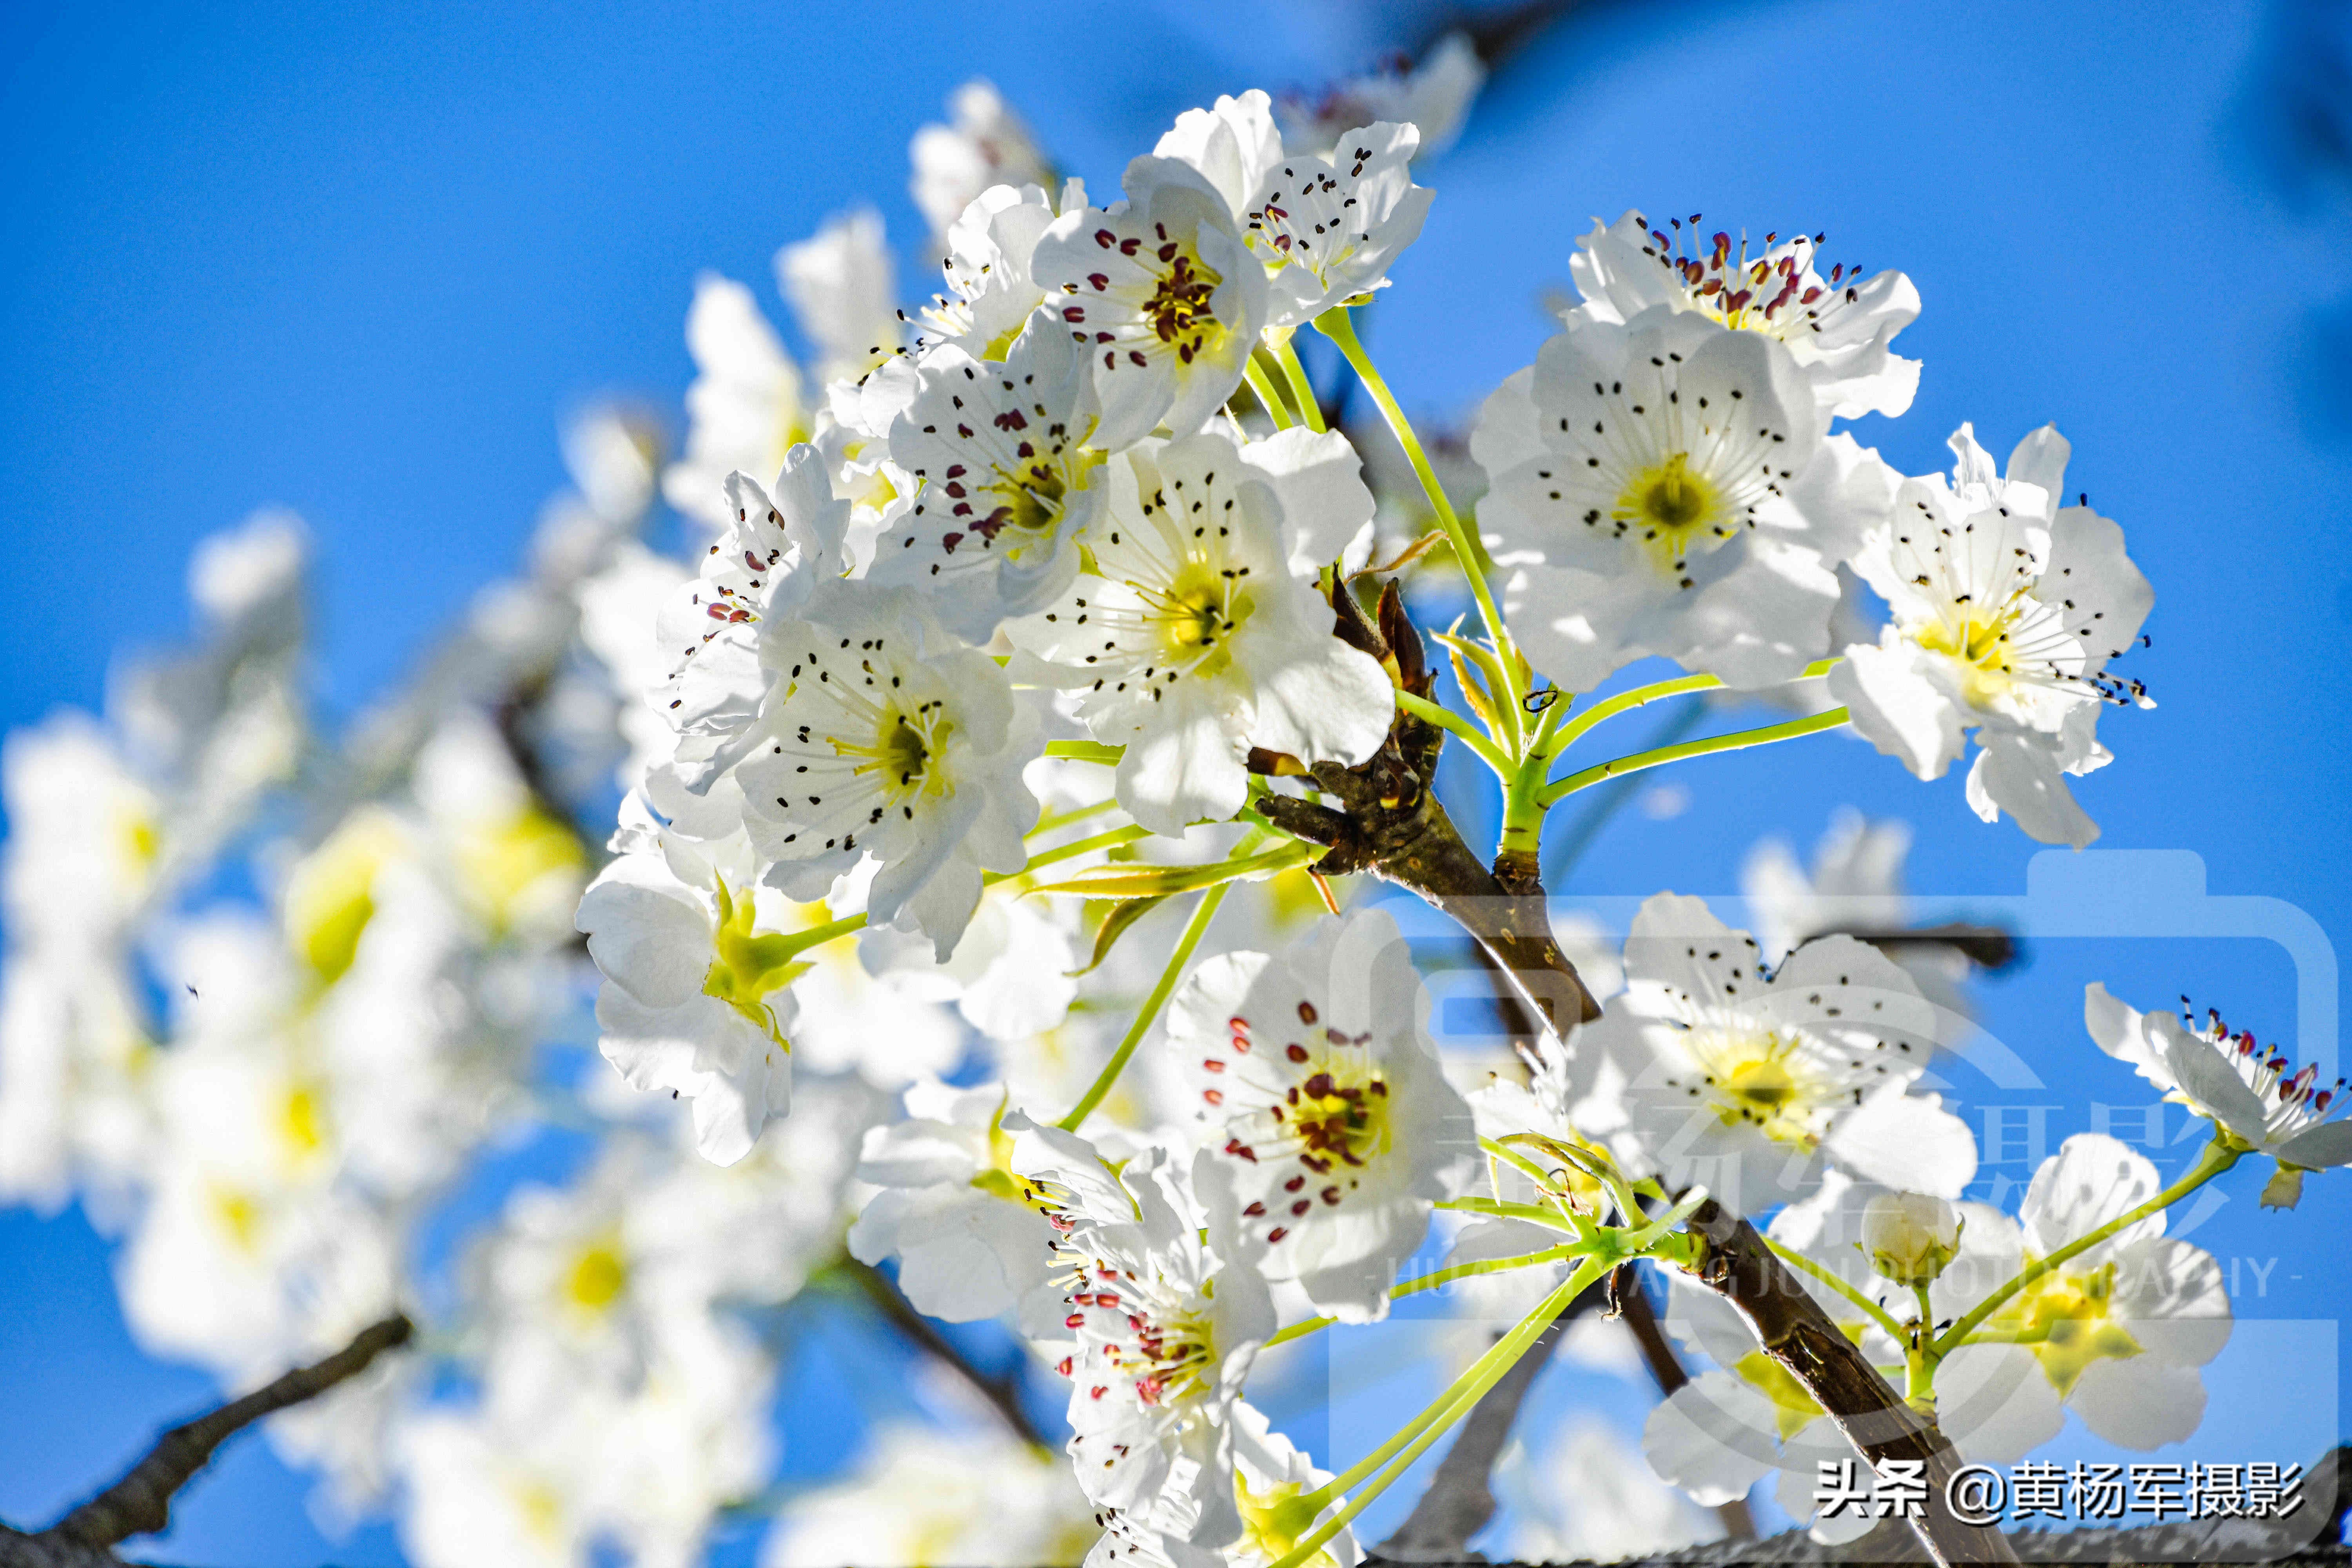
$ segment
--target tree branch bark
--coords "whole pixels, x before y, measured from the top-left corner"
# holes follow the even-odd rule
[[[380,1355],[409,1342],[414,1327],[406,1317],[397,1313],[363,1330],[348,1346],[314,1364],[291,1371],[257,1390],[167,1431],[121,1479],[37,1535],[27,1535],[0,1525],[0,1568],[94,1568],[121,1563],[110,1548],[131,1536],[162,1531],[167,1526],[173,1496],[206,1465],[222,1443],[253,1424],[285,1408],[311,1400],[360,1374]]]
[[[1283,758],[1266,772],[1306,772],[1339,809],[1277,795],[1261,798],[1257,807],[1275,825],[1328,848],[1318,868],[1333,873],[1366,871],[1415,892],[1464,927],[1504,971],[1517,992],[1560,1034],[1601,1012],[1551,936],[1545,892],[1530,868],[1514,865],[1507,887],[1468,847],[1435,797],[1433,780],[1445,733],[1411,714],[1401,713],[1381,750],[1354,769],[1323,763],[1309,770]],[[1768,1354],[1797,1378],[1867,1460],[1920,1460],[1929,1482],[1927,1513],[1912,1525],[1931,1557],[1940,1564],[2018,1562],[2000,1530],[1966,1524],[1952,1514],[1943,1494],[1957,1462],[1948,1440],[1906,1405],[1747,1224],[1709,1203],[1695,1214],[1687,1228],[1707,1244],[1699,1279],[1738,1309]],[[1392,581],[1384,586],[1372,626],[1345,584],[1334,581],[1329,596],[1338,637],[1383,662],[1401,689],[1426,699],[1434,682]]]
[[[1862,1456],[1875,1465],[1885,1460],[1921,1461],[1927,1482],[1925,1517],[1911,1521],[1922,1543],[1937,1563],[2015,1563],[2019,1558],[1999,1529],[1964,1522],[1949,1511],[1946,1490],[1958,1460],[1942,1433],[1911,1409],[1834,1323],[1746,1220],[1734,1217],[1710,1199],[1693,1215],[1686,1228],[1706,1242],[1706,1251],[1695,1274],[1698,1282],[1724,1296],[1748,1323],[1764,1352],[1801,1384]]]

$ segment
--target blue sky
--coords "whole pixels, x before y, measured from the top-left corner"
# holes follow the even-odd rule
[[[320,692],[342,711],[393,682],[477,590],[513,564],[539,501],[562,479],[553,433],[563,411],[615,390],[673,411],[689,374],[680,327],[696,271],[714,267],[771,295],[772,252],[858,200],[881,208],[909,277],[919,225],[905,194],[905,140],[964,76],[992,76],[1070,168],[1103,190],[1179,110],[1244,86],[1310,86],[1385,47],[1409,9],[1298,5],[1051,6],[13,6],[0,19],[0,426],[10,434],[0,478],[1,723],[100,700],[111,656],[177,634],[189,546],[263,503],[300,510],[320,542]],[[1576,234],[1626,209],[1706,214],[1710,227],[1827,230],[1830,256],[1909,272],[1926,306],[1901,345],[1927,366],[1913,411],[1855,429],[1910,472],[1944,466],[1943,437],[1964,418],[1997,453],[2047,419],[2075,442],[2069,483],[2121,522],[2158,596],[2151,647],[2132,659],[2161,706],[2104,721],[2118,761],[2079,790],[2112,848],[2195,851],[2215,895],[2264,896],[2307,912],[2325,945],[2352,931],[2342,625],[2352,613],[2351,458],[2340,391],[2310,370],[2347,295],[2344,211],[2323,188],[2289,200],[2248,120],[2269,13],[2251,5],[1809,3],[1616,9],[1555,30],[1496,86],[1460,148],[1423,171],[1438,201],[1371,332],[1388,378],[1416,416],[1457,416],[1537,350]],[[0,1517],[38,1523],[206,1395],[202,1378],[140,1357],[112,1306],[106,1248],[79,1219],[0,1214]],[[1926,786],[1849,740],[1693,764],[1688,812],[1613,821],[1562,893],[1612,900],[1658,889],[1725,894],[1760,833],[1809,845],[1841,802],[1915,823],[1914,888],[1961,906],[2022,895],[2034,845],[1967,814],[1957,777]],[[2079,994],[2089,978],[2154,1006],[2186,990],[2335,1067],[2335,1039],[2296,1021],[2294,962],[2264,940],[2169,933],[2153,899],[2137,933],[2034,939],[2027,964],[1983,991],[1988,1024],[2044,1086],[2005,1089],[1952,1075],[1965,1114],[2034,1103],[2052,1140],[2145,1098],[2082,1037]],[[2176,1458],[2305,1460],[2336,1432],[2352,1177],[2316,1179],[2298,1214],[2258,1216],[2245,1171],[2198,1239],[2244,1268],[2239,1341],[2211,1370],[2209,1426]],[[330,1546],[301,1516],[302,1488],[252,1444],[203,1484],[162,1555],[268,1565],[397,1562],[384,1530]],[[845,1432],[841,1381],[813,1372],[795,1407],[801,1431]],[[1589,1375],[1559,1375],[1538,1396],[1547,1412],[1587,1395],[1637,1421],[1639,1400]],[[2280,1377],[2334,1394],[2291,1432],[2274,1426]],[[795,1464],[828,1463],[838,1437],[804,1436]],[[2077,1427],[2056,1457],[2099,1451]]]

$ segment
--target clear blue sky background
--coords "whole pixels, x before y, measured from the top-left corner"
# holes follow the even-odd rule
[[[1322,5],[979,5],[84,6],[32,3],[0,12],[0,723],[97,701],[113,653],[176,634],[190,544],[265,502],[299,508],[321,542],[320,691],[343,709],[394,681],[477,589],[512,565],[537,503],[559,480],[555,418],[587,395],[619,389],[672,409],[689,375],[680,326],[695,271],[712,266],[767,290],[771,253],[855,200],[877,202],[905,257],[919,227],[905,192],[905,140],[964,76],[992,76],[1070,167],[1104,190],[1176,111],[1228,89],[1314,85],[1410,32],[1410,11]],[[2352,613],[2352,461],[2342,385],[2317,370],[2347,298],[2345,211],[2324,187],[2290,201],[2245,105],[2262,98],[2269,13],[2254,5],[1810,3],[1641,7],[1559,27],[1498,82],[1461,148],[1424,172],[1439,200],[1376,325],[1384,367],[1416,413],[1457,415],[1534,353],[1547,328],[1537,309],[1592,216],[1704,211],[1711,226],[1829,230],[1832,256],[1910,272],[1927,306],[1902,345],[1927,365],[1915,410],[1858,431],[1911,472],[1943,467],[1942,437],[1966,418],[1997,451],[2052,418],[2076,444],[2070,483],[2121,521],[2158,594],[2154,648],[2133,659],[2163,706],[2105,721],[2118,762],[2081,788],[2110,847],[2198,851],[2216,892],[2286,900],[2336,942],[2350,933],[2342,626]],[[0,1215],[0,1517],[38,1524],[208,1394],[198,1375],[143,1359],[123,1334],[103,1245],[79,1216]],[[1919,826],[1914,887],[1962,900],[2019,895],[2033,845],[1966,815],[1958,778],[1923,787],[1855,742],[1834,741],[1693,766],[1694,810],[1665,821],[1627,812],[1583,862],[1570,893],[1730,892],[1747,847],[1766,831],[1809,845],[1841,801]],[[2177,1459],[2306,1459],[2336,1433],[2352,1175],[2315,1179],[2300,1214],[2258,1216],[2248,1171],[2198,1239],[2246,1266],[2238,1342],[2209,1373],[2213,1415]],[[2082,1037],[2078,997],[2088,978],[2154,1005],[2185,990],[2292,1040],[2295,974],[2282,951],[2253,941],[2048,941],[1984,995],[1990,1027],[2032,1066],[2040,1087],[1951,1077],[1966,1111],[2043,1103],[2052,1139],[2145,1098]],[[303,1518],[301,1483],[248,1442],[189,1497],[162,1557],[272,1568],[397,1563],[387,1529],[330,1544]],[[839,1463],[862,1408],[824,1339],[802,1352],[788,1426],[795,1469]],[[1541,1394],[1542,1419],[1586,1397],[1636,1423],[1646,1391],[1562,1373]],[[1349,1405],[1317,1446],[1360,1452]],[[2104,1452],[2075,1427],[2055,1458]]]

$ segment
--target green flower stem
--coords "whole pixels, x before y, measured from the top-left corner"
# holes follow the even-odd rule
[[[1460,1378],[1432,1406],[1373,1454],[1297,1504],[1320,1510],[1330,1500],[1353,1488],[1360,1488],[1298,1544],[1276,1561],[1271,1568],[1298,1568],[1316,1555],[1325,1544],[1401,1476],[1509,1371],[1564,1308],[1602,1274],[1608,1265],[1597,1258],[1589,1259]]]
[[[995,886],[1022,878],[1045,866],[1097,849],[1119,846],[1149,836],[1149,830],[1131,825],[1064,845],[1034,856],[1020,871],[989,873],[982,877],[983,886]],[[840,937],[863,930],[868,923],[868,916],[863,911],[792,935],[781,954],[784,961]],[[1066,820],[1074,821],[1116,805],[1110,801],[1067,816]]]
[[[1057,741],[1046,742],[1044,752],[1045,756],[1115,766],[1124,759],[1124,747],[1106,745],[1096,742]]]
[[[1766,1244],[1783,1262],[1826,1285],[1857,1307],[1899,1342],[1906,1338],[1906,1330],[1885,1310],[1835,1273],[1793,1249],[1772,1241],[1768,1237]]]
[[[1025,837],[1033,838],[1118,808],[1120,804],[1114,798],[1044,816]]]
[[[1077,1104],[1057,1125],[1064,1131],[1076,1131],[1109,1092],[1176,985],[1190,957],[1201,941],[1231,884],[1222,883],[1208,889],[1194,910],[1160,978],[1108,1062]]]
[[[1491,642],[1500,651],[1513,647],[1486,574],[1484,552],[1455,513],[1413,429],[1357,337],[1347,307],[1330,309],[1315,318],[1314,326],[1339,349],[1375,402],[1412,467],[1468,581]],[[1514,689],[1498,695],[1515,705],[1524,692]],[[1506,670],[1516,665],[1516,658],[1505,658]]]
[[[1533,1253],[1454,1266],[1399,1282],[1389,1291],[1392,1300],[1443,1287],[1458,1279],[1572,1260],[1588,1249],[1579,1241]],[[1269,1347],[1291,1342],[1336,1324],[1337,1319],[1326,1316],[1309,1319],[1284,1327],[1265,1342]]]
[[[1265,370],[1253,354],[1244,361],[1244,373],[1247,383],[1272,419],[1277,430],[1290,429],[1296,422]]]
[[[1465,743],[1503,780],[1512,780],[1517,771],[1510,761],[1489,737],[1470,721],[1443,706],[1399,689],[1395,695],[1399,709],[1444,730]]]
[[[857,914],[835,921],[793,935],[782,950],[782,958],[786,962],[803,952],[842,936],[851,934],[864,928],[867,923],[867,915],[862,911]]]
[[[1563,724],[1551,753],[1558,755],[1601,721],[1664,699],[1683,694],[1719,689],[1723,684],[1719,678],[1709,675],[1693,675],[1635,688],[1604,700]],[[1822,678],[1843,659],[1832,657],[1811,663],[1795,679],[1801,680]]]
[[[1646,1225],[1620,1233],[1617,1238],[1615,1261],[1622,1261],[1650,1254],[1683,1226],[1685,1221],[1710,1199],[1705,1186],[1694,1186],[1677,1202]],[[1639,1210],[1628,1208],[1629,1215]]]
[[[2201,1152],[2196,1163],[2179,1180],[2128,1212],[2025,1267],[2019,1275],[1999,1288],[1934,1342],[1932,1352],[1938,1360],[1969,1340],[1969,1336],[2003,1305],[2046,1273],[2145,1218],[2165,1209],[2232,1167],[2242,1157],[2243,1150],[2226,1147],[2220,1131]]]
[[[1547,806],[1568,795],[1607,780],[1687,758],[1734,751],[1821,732],[1845,724],[1850,717],[1847,708],[1841,708],[1778,724],[1657,748],[1580,771],[1546,786],[1538,798]]]
[[[1517,766],[1503,775],[1503,806],[1496,857],[1498,876],[1507,865],[1518,878],[1539,877],[1541,838],[1548,803],[1543,793],[1549,764],[1546,736],[1540,730]]]
[[[1276,353],[1289,383],[1295,405],[1300,416],[1312,431],[1320,434],[1326,432],[1327,426],[1322,416],[1319,399],[1296,349],[1293,334],[1286,332],[1281,338]]]
[[[1550,1181],[1550,1173],[1526,1156],[1491,1139],[1482,1136],[1478,1140],[1480,1148],[1491,1156],[1511,1163],[1528,1174],[1541,1186]]]
[[[1440,1209],[1478,1215],[1485,1217],[1517,1219],[1567,1232],[1573,1228],[1559,1213],[1538,1205],[1519,1204],[1475,1197],[1462,1197],[1439,1202],[1433,1206]]]
[[[1918,1314],[1915,1330],[1906,1338],[1906,1401],[1918,1414],[1932,1423],[1936,1415],[1935,1376],[1940,1361],[1932,1343],[1933,1310],[1926,1285],[1914,1283],[1913,1289]]]
[[[1150,836],[1149,830],[1136,825],[1129,825],[1043,851],[1031,858],[1020,871],[990,873],[982,878],[983,886],[992,886],[1029,875],[1047,866],[1099,849],[1119,847]]]

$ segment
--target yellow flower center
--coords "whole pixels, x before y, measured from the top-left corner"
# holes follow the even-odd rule
[[[622,1294],[628,1285],[629,1268],[615,1242],[601,1241],[584,1249],[577,1258],[565,1281],[565,1295],[575,1305],[592,1313],[602,1313]]]
[[[212,1193],[213,1206],[236,1248],[249,1254],[257,1248],[260,1215],[258,1206],[249,1195],[240,1191],[221,1186]]]
[[[1323,1068],[1309,1076],[1300,1087],[1300,1098],[1290,1115],[1293,1129],[1307,1152],[1335,1158],[1349,1167],[1363,1167],[1375,1162],[1390,1149],[1391,1138],[1388,1087],[1381,1073],[1342,1059],[1333,1071],[1333,1058],[1327,1058]]]
[[[1678,1084],[1706,1100],[1725,1126],[1751,1123],[1774,1141],[1810,1150],[1818,1142],[1815,1113],[1823,1092],[1811,1080],[1800,1054],[1803,1041],[1793,1034],[1701,1028],[1692,1032],[1689,1045],[1702,1069],[1698,1085]]]
[[[1183,666],[1203,675],[1213,676],[1230,662],[1228,642],[1255,607],[1240,579],[1223,576],[1205,560],[1189,560],[1170,584],[1162,589],[1133,584],[1147,604],[1144,614],[1156,623],[1162,655],[1169,663]]]
[[[1707,548],[1738,531],[1729,496],[1706,477],[1690,468],[1687,454],[1679,452],[1633,475],[1610,512],[1612,519],[1625,527],[1626,534],[1643,545],[1661,572],[1678,573],[1693,548]]]
[[[556,1493],[542,1482],[528,1481],[517,1485],[514,1489],[518,1510],[527,1529],[535,1539],[551,1544],[561,1542],[563,1514],[562,1502]]]
[[[1981,708],[2009,694],[2015,684],[2010,641],[2016,624],[2014,615],[1950,614],[1919,629],[1916,638],[1922,647],[1947,656],[1962,667],[1966,700]]]
[[[2140,1354],[2142,1349],[2130,1333],[2110,1317],[2116,1265],[2111,1261],[2084,1274],[2053,1269],[2025,1288],[2006,1317],[2028,1332],[2044,1336],[2031,1345],[2043,1370],[2063,1398],[2069,1394],[2091,1363],[2105,1358],[2123,1359]]]
[[[321,1110],[318,1098],[307,1085],[297,1085],[289,1090],[281,1106],[280,1127],[289,1145],[299,1155],[310,1155],[320,1151],[326,1142]]]
[[[375,880],[383,868],[404,850],[399,829],[389,818],[372,811],[354,815],[295,867],[286,884],[282,916],[291,948],[309,964],[320,986],[331,985],[350,969],[376,907],[373,896]]]
[[[886,797],[895,805],[925,795],[946,794],[951,783],[943,771],[933,768],[933,762],[956,730],[943,702],[934,699],[908,710],[885,706],[878,712],[873,742],[862,744],[834,736],[831,741],[836,754],[864,757],[854,772],[877,777]]]

